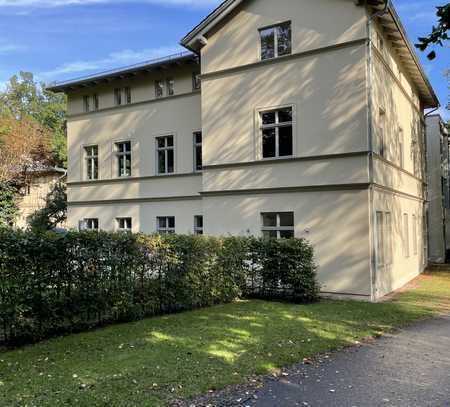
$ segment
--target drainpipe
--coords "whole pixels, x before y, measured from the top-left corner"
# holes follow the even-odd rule
[[[374,19],[387,13],[390,5],[390,0],[385,0],[385,4],[383,9],[369,16],[367,26],[368,46],[367,77],[368,89],[367,93],[368,101],[368,144],[369,154],[368,158],[369,170],[369,216],[371,227],[371,294],[372,301],[376,298],[376,270],[377,266],[376,261],[376,251],[375,247],[376,237],[376,232],[375,227],[376,223],[376,219],[374,207],[374,189],[373,184],[374,180],[373,175],[373,153],[374,149],[373,134],[373,59],[372,40],[373,42],[373,23]]]

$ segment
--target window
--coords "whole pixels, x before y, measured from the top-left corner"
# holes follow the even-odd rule
[[[114,91],[115,105],[118,106],[122,105],[122,92],[120,88],[115,88]]]
[[[129,87],[125,87],[124,89],[125,99],[125,103],[127,104],[131,104],[131,88]]]
[[[162,234],[174,234],[175,232],[175,217],[171,216],[167,217],[157,217],[157,233]]]
[[[159,80],[155,81],[155,96],[156,98],[160,98],[164,96],[164,83],[162,80]]]
[[[174,136],[165,136],[156,138],[157,150],[157,170],[158,174],[168,174],[174,172]]]
[[[93,94],[92,99],[93,97],[93,107],[94,111],[98,111],[99,109],[99,101],[98,94]]]
[[[385,215],[385,240],[386,244],[385,249],[385,255],[386,265],[391,265],[393,261],[393,246],[392,241],[393,243],[392,236],[392,217],[390,212],[386,212]]]
[[[418,253],[418,247],[417,222],[417,217],[416,215],[412,215],[412,231],[413,249],[413,255],[417,255]]]
[[[174,94],[174,79],[170,79],[172,78],[166,80],[167,94],[169,96],[173,96]]]
[[[377,230],[377,254],[376,259],[377,263],[377,267],[383,267],[385,263],[384,256],[384,225],[383,212],[377,212],[376,214]]]
[[[84,95],[86,96],[83,96],[83,100],[84,112],[89,112],[90,110],[90,97],[88,95]]]
[[[376,255],[377,267],[381,267],[388,266],[392,264],[392,220],[390,211],[385,213],[377,210],[376,214],[377,240],[377,251]]]
[[[291,54],[291,22],[286,22],[286,23],[276,26],[260,29],[261,53],[261,60],[265,60],[287,55]]]
[[[399,158],[399,166],[402,168],[404,168],[404,136],[403,129],[400,128],[398,138],[399,136],[399,152],[398,150]]]
[[[131,141],[122,142],[116,143],[116,155],[117,159],[118,177],[127,177],[131,176]]]
[[[94,180],[98,179],[98,146],[88,146],[86,147],[85,148],[85,152],[86,174],[86,178],[89,180]]]
[[[123,217],[125,218],[116,218],[116,227],[117,231],[126,232],[131,232],[132,230],[132,218],[128,217]]]
[[[261,118],[262,148],[262,154],[263,158],[283,157],[292,156],[293,152],[293,111],[292,107],[277,110],[264,112],[260,113]]]
[[[198,216],[194,216],[194,234],[197,235],[203,235],[203,216],[199,215]]]
[[[193,86],[193,90],[197,90],[201,89],[201,82],[200,75],[202,75],[198,72],[194,72],[193,75],[192,82]]]
[[[403,226],[404,230],[403,234],[404,244],[404,255],[405,257],[409,257],[410,256],[409,239],[409,221],[408,214],[405,213],[403,216]]]
[[[193,136],[194,142],[194,171],[201,171],[202,169],[202,133],[200,132],[195,132]]]
[[[98,230],[99,228],[99,223],[98,218],[86,218],[84,219],[79,221],[79,231],[88,230]]]
[[[294,238],[294,212],[282,212],[280,213],[261,213],[262,221],[262,233],[264,237],[269,238]]]
[[[386,158],[386,150],[385,129],[385,111],[381,108],[380,107],[379,114],[379,122],[377,134],[378,144],[378,153],[381,157]]]

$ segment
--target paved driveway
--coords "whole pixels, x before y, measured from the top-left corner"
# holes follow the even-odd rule
[[[194,405],[227,406],[288,407],[300,406],[353,407],[450,407],[450,316],[419,323],[396,334],[384,337],[367,344],[330,355],[314,365],[301,364],[285,371],[279,379],[264,378],[262,389],[243,388],[222,396],[221,400],[210,400],[207,404],[199,403]]]

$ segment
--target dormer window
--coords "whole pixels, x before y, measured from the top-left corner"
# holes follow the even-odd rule
[[[287,22],[277,25],[260,29],[261,51],[261,60],[271,59],[291,54],[292,50],[291,22]]]

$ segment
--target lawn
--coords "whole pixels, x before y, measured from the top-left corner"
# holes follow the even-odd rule
[[[317,353],[335,349],[431,315],[437,312],[450,312],[450,273],[433,273],[420,279],[414,287],[388,302],[374,304],[345,301],[325,301],[311,305],[297,305],[259,301],[243,301],[202,310],[144,320],[139,322],[114,326],[87,333],[58,338],[17,350],[0,352],[0,406],[164,406],[174,398],[184,398],[243,381],[250,375],[266,373],[283,366],[292,364]]]

